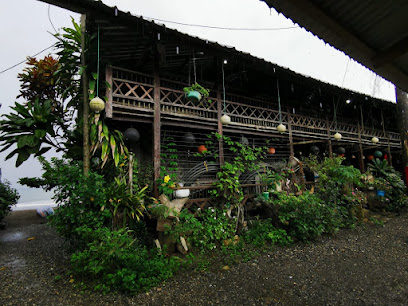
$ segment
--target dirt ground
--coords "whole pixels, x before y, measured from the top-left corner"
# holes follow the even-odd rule
[[[47,224],[41,224],[43,220],[26,212],[19,216],[16,211],[14,215],[8,218],[9,225],[6,230],[0,231],[0,305],[178,305],[408,305],[408,214],[391,218],[381,217],[385,222],[384,226],[367,223],[353,230],[342,230],[335,236],[325,236],[311,243],[300,243],[284,248],[277,248],[246,263],[236,265],[227,270],[208,272],[181,273],[161,286],[136,296],[129,296],[118,294],[102,295],[92,291],[81,292],[66,274],[69,269],[69,254],[66,250],[64,243]]]

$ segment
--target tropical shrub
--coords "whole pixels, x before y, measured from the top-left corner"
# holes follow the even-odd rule
[[[87,245],[86,248],[73,254],[71,260],[73,272],[78,275],[94,281],[94,289],[107,292],[113,289],[130,293],[136,293],[150,288],[156,286],[161,282],[173,276],[173,273],[179,268],[179,262],[172,257],[168,258],[156,252],[150,252],[133,237],[131,232],[125,229],[113,231],[105,227],[94,230],[94,240]]]
[[[277,202],[278,208],[278,215],[279,219],[289,235],[300,240],[310,240],[316,238],[324,233],[333,233],[337,231],[342,224],[342,218],[338,208],[331,204],[324,203],[317,195],[308,193],[297,196],[291,196],[284,193],[278,193],[279,198]]]
[[[263,220],[257,220],[249,223],[249,227],[248,231],[244,233],[244,240],[248,243],[257,246],[255,247],[260,247],[264,246],[267,241],[271,242],[272,244],[287,245],[293,242],[292,238],[287,234],[285,230],[281,229],[277,229],[274,225],[271,219],[267,219]]]
[[[210,208],[202,212],[196,217],[187,210],[182,210],[178,217],[180,221],[174,225],[172,229],[168,232],[176,238],[182,236],[187,238],[191,245],[199,251],[203,253],[217,248],[217,245],[221,244],[223,240],[227,240],[233,238],[235,234],[235,221],[227,216],[227,212],[223,210],[214,208]]]
[[[15,205],[20,197],[16,189],[13,189],[8,181],[3,181],[5,182],[0,182],[0,221],[5,217],[7,216],[10,211],[12,206]]]

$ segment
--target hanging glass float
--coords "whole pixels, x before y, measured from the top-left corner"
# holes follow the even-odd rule
[[[185,143],[192,144],[195,142],[195,138],[193,134],[190,132],[186,133],[183,137],[183,140]]]
[[[123,135],[124,135],[125,140],[131,143],[135,143],[139,141],[140,137],[140,134],[137,129],[136,129],[132,127],[130,128],[128,128],[125,130]]]
[[[282,134],[283,133],[286,131],[286,126],[281,123],[281,125],[280,123],[277,127],[278,132]]]
[[[336,141],[337,139],[337,141],[341,139],[342,137],[342,135],[338,132],[336,132],[333,136]]]
[[[383,156],[382,152],[377,150],[377,151],[374,152],[374,157],[377,158],[381,158]]]
[[[91,110],[97,113],[98,113],[103,110],[104,110],[105,106],[105,102],[100,98],[98,97],[96,97],[92,99],[89,104]]]
[[[274,155],[276,151],[275,148],[271,147],[268,149],[268,154],[272,155],[273,153]]]
[[[201,154],[205,152],[207,152],[207,147],[206,149],[205,145],[200,145],[198,148],[198,152]]]
[[[314,154],[318,154],[320,150],[318,146],[314,145],[311,147],[310,146],[310,151]]]
[[[336,151],[338,155],[339,154],[340,155],[345,154],[346,151],[344,147],[338,147]]]
[[[385,154],[384,157],[385,160],[388,160],[388,154]]]
[[[249,140],[245,137],[241,135],[240,140],[239,142],[244,145],[248,146],[249,144]]]
[[[223,125],[227,125],[231,123],[231,117],[225,114],[220,118],[220,120],[222,124]]]
[[[379,138],[375,137],[372,137],[371,142],[374,143],[378,143],[379,142]]]
[[[366,158],[368,158],[369,161],[370,159],[370,161],[374,159],[375,158],[374,155],[370,155]]]

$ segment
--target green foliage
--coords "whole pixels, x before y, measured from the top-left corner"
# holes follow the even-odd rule
[[[317,172],[319,176],[318,187],[318,195],[324,202],[339,205],[342,203],[342,195],[353,189],[353,186],[362,186],[361,178],[361,174],[359,170],[351,166],[346,166],[342,165],[344,158],[339,156],[331,158],[325,158],[320,164],[315,157],[312,156],[305,160],[304,164],[308,166],[312,171]]]
[[[275,227],[271,219],[267,219],[263,220],[257,220],[251,223],[248,230],[244,235],[245,242],[255,245],[256,247],[260,247],[264,246],[267,241],[270,241],[272,244],[287,245],[293,242],[292,237],[288,236],[285,230],[275,228]]]
[[[130,189],[126,179],[122,177],[123,178],[115,178],[113,182],[106,188],[105,193],[106,194],[112,215],[115,221],[114,223],[114,227],[119,227],[119,223],[124,228],[129,225],[129,220],[135,220],[139,221],[143,214],[145,208],[145,204],[149,199],[146,193],[147,186],[135,192]],[[119,219],[123,219],[121,223]]]
[[[5,217],[7,216],[11,209],[11,206],[15,205],[20,197],[16,189],[13,189],[8,181],[3,181],[5,182],[0,182],[0,221]]]
[[[233,220],[227,217],[226,211],[218,209],[210,208],[204,211],[203,211],[196,217],[186,210],[182,210],[178,216],[180,222],[174,225],[170,231],[170,234],[177,238],[180,236],[186,237],[193,247],[194,247],[203,253],[214,249],[224,240],[231,239],[235,234],[235,225]]]
[[[342,224],[342,218],[338,207],[329,204],[325,204],[317,195],[308,193],[297,196],[290,196],[283,193],[279,193],[278,210],[278,216],[284,227],[287,228],[287,233],[292,237],[294,237],[300,240],[310,240],[316,238],[324,233],[335,233]]]
[[[105,209],[107,199],[104,190],[104,181],[103,177],[94,172],[90,171],[88,176],[83,176],[82,166],[81,162],[70,162],[54,158],[50,164],[43,159],[40,160],[42,164],[44,172],[43,177],[43,184],[45,188],[49,190],[54,189],[54,201],[59,205],[54,215],[51,216],[51,223],[61,235],[70,240],[77,243],[79,246],[92,240],[93,231],[109,223],[111,216],[110,210]]]
[[[80,276],[92,279],[95,284],[94,289],[107,292],[113,289],[130,293],[137,293],[141,291],[146,291],[172,276],[179,266],[179,262],[172,258],[167,258],[156,253],[149,253],[146,247],[140,245],[136,238],[132,237],[132,233],[126,229],[122,229],[118,231],[112,231],[106,228],[100,228],[95,230],[95,240],[89,243],[84,250],[74,253],[71,258],[73,272]]]
[[[175,188],[178,181],[178,170],[179,172],[178,163],[178,151],[173,137],[166,137],[167,143],[162,145],[161,162],[161,167],[160,172],[161,178],[157,180],[157,185],[160,193],[167,195],[170,199],[172,196]]]
[[[200,93],[204,99],[205,98],[208,97],[210,91],[202,86],[196,82],[197,83],[195,83],[188,87],[184,87],[183,90],[185,93],[186,94],[187,94],[192,91],[196,91]]]

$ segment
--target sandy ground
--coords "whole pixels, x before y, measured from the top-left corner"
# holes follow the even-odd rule
[[[312,243],[297,244],[284,248],[277,248],[248,262],[232,266],[230,270],[222,270],[210,272],[183,272],[161,286],[136,296],[128,296],[120,294],[102,295],[92,291],[83,292],[69,281],[69,255],[61,238],[33,212],[14,212],[8,219],[9,225],[6,230],[0,231],[0,305],[209,305],[408,305],[408,214],[389,219],[382,217],[386,224],[382,226],[367,223],[354,230],[342,230],[335,236],[325,236]]]

